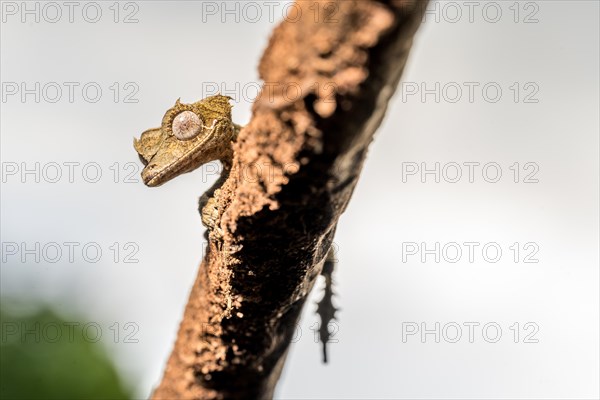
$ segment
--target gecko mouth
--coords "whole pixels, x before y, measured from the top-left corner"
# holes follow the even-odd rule
[[[142,179],[145,185],[149,187],[158,187],[170,179],[165,179],[169,171],[168,167],[160,169],[156,169],[157,165],[150,163],[146,163],[146,167],[142,170]]]
[[[157,187],[184,173],[190,172],[193,168],[183,163],[174,162],[160,168],[158,164],[151,162],[150,161],[142,171],[142,179],[145,185],[149,187]]]

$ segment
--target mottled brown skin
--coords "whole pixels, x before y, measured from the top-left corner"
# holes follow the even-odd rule
[[[215,222],[219,216],[212,196],[217,189],[228,176],[233,155],[232,144],[236,139],[241,127],[232,122],[231,113],[230,97],[220,95],[216,95],[191,104],[184,104],[177,100],[176,104],[165,113],[160,128],[150,129],[142,133],[140,139],[134,139],[134,146],[145,166],[141,174],[144,183],[150,187],[156,187],[184,173],[190,172],[211,161],[220,160],[223,165],[223,171],[221,177],[209,191],[200,198],[200,211],[203,223],[208,228],[215,228]],[[196,136],[190,138],[180,139],[173,133],[173,123],[176,117],[186,111],[194,112],[200,119],[202,125]]]
[[[150,129],[142,133],[140,139],[134,139],[134,146],[145,166],[142,172],[142,179],[146,185],[152,187],[159,186],[181,174],[192,171],[204,164],[219,159],[229,166],[233,155],[231,145],[235,141],[240,128],[232,122],[230,98],[226,96],[216,95],[191,104],[184,104],[177,100],[176,104],[165,113],[160,128]],[[172,126],[175,117],[185,111],[192,111],[202,120],[202,127],[198,135],[192,138],[184,140],[179,139],[174,135]]]

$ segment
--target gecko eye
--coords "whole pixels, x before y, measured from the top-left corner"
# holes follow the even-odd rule
[[[200,132],[202,127],[202,123],[198,115],[191,111],[187,110],[178,114],[174,119],[172,125],[172,131],[174,135],[177,139],[184,140],[188,140],[193,138],[197,136]]]

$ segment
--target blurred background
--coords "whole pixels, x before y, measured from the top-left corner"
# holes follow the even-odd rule
[[[320,298],[321,281],[308,302],[275,397],[282,398],[598,398],[599,368],[598,180],[599,122],[599,3],[595,1],[431,2],[413,47],[403,80],[372,145],[361,179],[337,230],[336,306],[340,307],[328,365],[321,364],[320,344],[315,341],[315,301]],[[215,163],[152,190],[140,182],[141,167],[131,139],[158,124],[177,98],[188,103],[218,92],[233,97],[235,122],[246,124],[259,85],[256,67],[273,26],[283,18],[299,18],[289,2],[136,1],[132,2],[1,2],[1,246],[1,398],[146,398],[161,377],[205,245],[196,200],[218,178]],[[322,18],[322,5],[314,6],[310,18]]]

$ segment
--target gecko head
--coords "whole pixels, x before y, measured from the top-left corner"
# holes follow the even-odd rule
[[[174,106],[165,113],[160,128],[150,129],[143,132],[139,139],[134,139],[134,147],[145,166],[141,173],[144,184],[151,187],[159,186],[179,175],[193,170],[210,161],[222,159],[231,153],[231,141],[235,139],[235,129],[231,119],[231,106],[229,102],[229,97],[219,95],[206,98],[198,102],[190,104],[184,104],[177,100]]]

